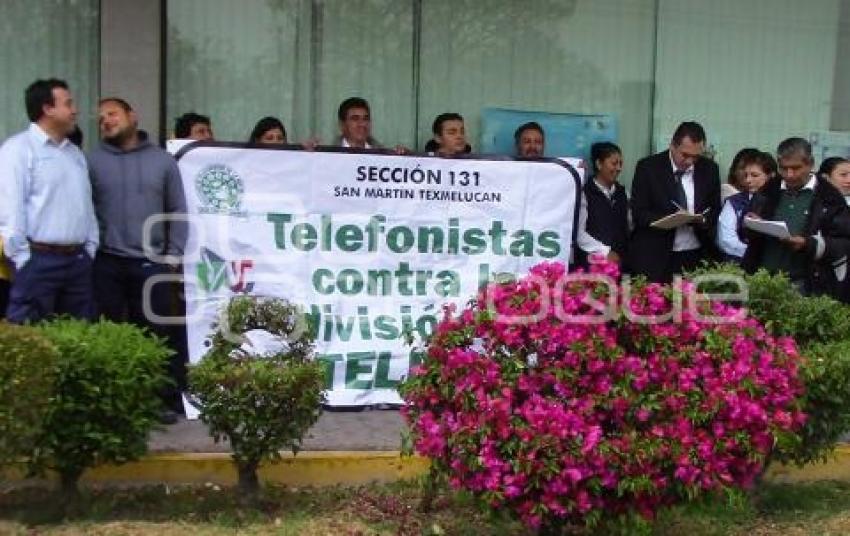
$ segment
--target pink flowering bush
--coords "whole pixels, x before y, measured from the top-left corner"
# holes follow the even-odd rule
[[[564,265],[543,262],[520,281],[489,285],[462,312],[448,308],[428,345],[426,357],[401,388],[408,405],[404,409],[417,453],[432,459],[433,470],[447,479],[452,488],[470,491],[493,509],[512,512],[532,528],[570,524],[594,525],[604,518],[639,515],[651,519],[659,508],[696,497],[703,493],[752,486],[777,442],[790,441],[805,419],[798,402],[803,390],[798,376],[799,356],[791,338],[772,339],[755,319],[735,319],[738,309],[701,299],[691,304],[688,286],[641,285],[627,293],[603,280],[618,277],[616,265],[604,264],[592,268],[599,279],[564,281]],[[663,315],[679,300],[683,305],[680,321],[635,322],[635,315]],[[609,299],[618,305],[615,315],[603,317],[602,303]],[[701,317],[710,314],[727,321],[717,323]],[[520,321],[517,315],[537,315]]]

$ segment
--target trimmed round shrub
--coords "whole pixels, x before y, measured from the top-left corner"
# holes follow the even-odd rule
[[[792,339],[771,337],[755,319],[740,319],[736,308],[698,298],[689,286],[638,285],[627,293],[616,285],[616,268],[609,264],[596,267],[596,278],[566,277],[564,265],[543,263],[532,269],[530,275],[516,282],[490,285],[462,311],[448,309],[429,343],[426,358],[401,388],[408,405],[404,410],[417,452],[432,459],[433,469],[453,487],[474,493],[489,509],[514,513],[531,528],[598,524],[601,520],[652,518],[659,508],[710,493],[753,486],[775,444],[788,441],[806,418],[798,406],[803,387],[798,376],[799,357]],[[603,307],[609,298],[619,307]],[[672,309],[674,318],[663,318]]]
[[[168,359],[171,354],[164,341],[133,325],[101,321],[94,323],[64,318],[38,325],[38,330],[57,348],[59,355],[56,388],[45,419],[43,432],[38,442],[39,458],[50,468],[59,473],[65,493],[76,494],[79,477],[88,468],[107,463],[119,464],[137,459],[146,452],[149,433],[158,423],[162,408],[160,392],[169,381],[165,373]]]
[[[802,296],[784,274],[774,275],[764,270],[748,275],[732,264],[706,267],[689,274],[690,277],[731,274],[742,277],[747,286],[749,298],[746,304],[750,315],[759,320],[773,336],[790,336],[796,343],[803,358],[801,365],[801,376],[806,387],[802,409],[809,416],[794,440],[778,445],[773,454],[774,460],[802,465],[817,461],[826,461],[844,435],[850,432],[850,307],[827,296]],[[714,292],[737,292],[734,288],[713,283],[704,286],[704,290]]]
[[[0,322],[0,466],[29,457],[35,448],[54,388],[58,355],[55,347],[34,329]]]
[[[845,339],[831,343],[810,344],[805,350],[805,364],[802,368],[802,373],[806,386],[806,394],[803,407],[808,416],[806,423],[799,431],[799,440],[789,448],[778,450],[775,457],[780,461],[789,461],[800,465],[816,461],[826,462],[830,454],[843,435],[850,431],[850,350],[850,340]]]
[[[221,319],[210,341],[211,348],[198,365],[191,368],[189,376],[189,390],[199,403],[201,420],[207,424],[215,440],[229,439],[238,473],[240,489],[251,497],[259,490],[257,470],[263,460],[275,461],[280,458],[280,450],[288,449],[297,454],[306,431],[318,420],[324,400],[324,372],[321,364],[312,359],[313,342],[301,310],[282,299],[241,296],[232,299],[222,313]],[[274,347],[265,349],[252,347],[250,334],[262,334]]]

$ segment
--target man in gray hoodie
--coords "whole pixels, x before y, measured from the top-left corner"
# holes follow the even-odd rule
[[[180,337],[175,329],[153,322],[144,309],[143,287],[150,277],[178,270],[186,239],[187,227],[185,221],[157,221],[144,232],[146,220],[159,215],[186,214],[186,203],[178,166],[172,156],[149,141],[146,133],[138,129],[137,115],[125,100],[107,97],[99,102],[99,125],[102,141],[88,156],[94,204],[100,231],[100,246],[94,266],[94,287],[98,313],[115,322],[129,322],[150,328],[154,333],[168,339],[177,352],[168,370],[179,389],[185,386],[185,352],[180,351]],[[174,300],[173,285],[161,282],[150,287],[148,299],[152,312],[161,316],[171,316]],[[163,395],[172,411],[181,409],[179,391],[173,390]]]

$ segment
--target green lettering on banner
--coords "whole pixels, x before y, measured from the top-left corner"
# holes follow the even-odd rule
[[[538,240],[539,244],[538,253],[541,257],[548,258],[556,257],[561,251],[559,239],[560,237],[558,233],[551,231],[545,231],[540,234]]]
[[[505,253],[504,246],[502,240],[505,236],[507,232],[502,221],[496,220],[492,220],[490,231],[487,233],[491,236],[492,242],[492,252],[496,255],[504,255]]]
[[[439,271],[437,275],[438,281],[434,288],[435,293],[440,297],[459,296],[461,285],[460,277],[458,273],[450,270]]]
[[[316,359],[324,365],[325,373],[325,382],[324,386],[326,390],[332,390],[334,386],[335,363],[343,360],[343,354],[317,354]]]
[[[483,229],[471,228],[464,231],[463,236],[464,245],[462,249],[462,252],[467,255],[475,255],[485,253],[487,244],[485,239],[486,233]]]
[[[414,246],[415,238],[412,230],[403,226],[397,226],[390,229],[386,239],[388,248],[395,253],[405,253]]]
[[[529,257],[534,255],[534,235],[532,232],[525,230],[520,230],[512,233],[511,237],[516,239],[510,243],[510,254],[514,256],[524,256]]]
[[[344,295],[354,295],[359,293],[363,290],[364,282],[360,272],[354,269],[345,269],[340,271],[337,277],[337,290]]]
[[[363,233],[361,229],[355,225],[342,225],[337,231],[336,236],[336,244],[342,251],[349,252],[353,252],[359,250],[363,244]]]
[[[307,223],[300,223],[292,227],[291,236],[292,245],[296,248],[302,251],[311,251],[317,246],[317,232],[314,226]]]
[[[267,221],[268,221],[274,224],[274,228],[275,244],[278,249],[285,249],[285,224],[291,222],[292,217],[288,214],[272,213],[267,213]]]
[[[372,379],[366,380],[361,380],[357,378],[360,374],[374,373],[373,364],[375,360],[375,352],[352,352],[347,354],[346,365],[345,387],[348,389],[367,390],[371,388],[373,381]]]
[[[379,389],[395,389],[400,381],[389,379],[389,372],[391,359],[392,355],[391,352],[379,352],[375,376],[374,388]]]
[[[392,340],[396,339],[401,335],[397,326],[396,327],[397,322],[394,317],[387,315],[378,315],[375,320],[376,336],[378,339],[387,340]]]
[[[409,367],[412,368],[419,365],[423,362],[426,355],[424,351],[416,349],[412,349],[409,354],[410,362]]]
[[[490,282],[491,278],[490,265],[486,263],[480,263],[479,266],[478,285],[478,289],[480,290],[487,286]]]
[[[321,268],[314,271],[312,278],[314,288],[318,293],[326,295],[332,294],[334,291],[334,285],[332,284],[323,286],[322,283],[324,278],[333,278],[333,272],[328,269]]]

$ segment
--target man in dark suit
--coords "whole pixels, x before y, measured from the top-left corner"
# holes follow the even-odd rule
[[[652,282],[670,282],[674,275],[695,268],[702,260],[716,257],[715,239],[716,225],[720,210],[720,179],[718,165],[702,155],[707,137],[701,125],[695,122],[682,122],[674,132],[669,149],[638,161],[631,187],[631,203],[634,231],[629,246],[629,266],[634,275],[644,275]],[[681,210],[704,215],[699,222],[670,230],[651,228],[652,222]]]

